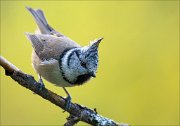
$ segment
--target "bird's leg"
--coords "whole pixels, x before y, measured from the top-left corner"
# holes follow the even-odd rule
[[[42,79],[40,74],[38,74],[39,80],[38,82],[40,83],[40,86],[39,90],[41,91],[45,86]]]
[[[63,87],[64,91],[66,92],[67,96],[65,99],[66,101],[66,105],[65,109],[68,110],[70,108],[71,102],[71,97],[67,90],[66,91],[65,87]]]

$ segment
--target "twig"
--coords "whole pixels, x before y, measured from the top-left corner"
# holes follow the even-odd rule
[[[70,114],[70,115],[71,116],[67,117],[67,122],[63,125],[66,126],[72,126],[79,122],[79,118],[74,116]]]
[[[76,124],[77,122],[82,121],[95,126],[118,126],[129,126],[126,124],[120,124],[112,120],[102,116],[98,114],[94,111],[86,107],[79,104],[73,103],[71,103],[70,108],[67,110],[65,110],[66,104],[66,100],[62,97],[47,89],[48,88],[44,88],[41,90],[39,90],[39,86],[40,84],[35,80],[33,76],[27,74],[21,71],[15,66],[11,63],[1,56],[0,57],[0,65],[5,69],[6,75],[11,77],[14,80],[18,82],[21,86],[25,87],[30,90],[37,94],[43,98],[58,106],[69,113],[71,115],[67,118],[67,122],[63,125],[68,126],[72,126]]]

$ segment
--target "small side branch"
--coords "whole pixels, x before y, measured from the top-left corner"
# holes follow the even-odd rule
[[[97,112],[79,104],[73,103],[71,103],[70,108],[67,110],[65,110],[66,104],[66,100],[62,97],[51,91],[46,88],[43,88],[43,90],[39,90],[39,85],[40,85],[34,78],[34,77],[25,73],[20,70],[15,66],[4,58],[5,57],[0,56],[0,64],[5,70],[6,75],[9,76],[18,83],[22,86],[30,90],[43,98],[49,101],[57,106],[61,108],[65,111],[66,111],[71,115],[67,118],[67,122],[63,125],[68,126],[72,126],[79,122],[80,121],[82,121],[95,126],[129,126],[126,124],[118,123],[112,120],[97,114]]]
[[[71,115],[67,118],[67,122],[63,125],[66,126],[72,126],[79,122],[80,121],[79,118],[72,115]]]

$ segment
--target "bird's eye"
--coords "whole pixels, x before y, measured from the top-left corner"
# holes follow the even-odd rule
[[[81,62],[81,66],[85,68],[86,68],[86,63],[85,62]]]

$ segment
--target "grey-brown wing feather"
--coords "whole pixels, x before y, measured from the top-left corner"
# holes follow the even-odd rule
[[[58,37],[51,35],[40,34],[36,34],[26,33],[27,38],[29,39],[32,44],[33,47],[37,55],[41,60],[45,60],[54,59],[58,60],[60,55],[61,55],[64,50],[77,47],[81,47],[77,43],[70,39],[64,36],[65,37]]]

